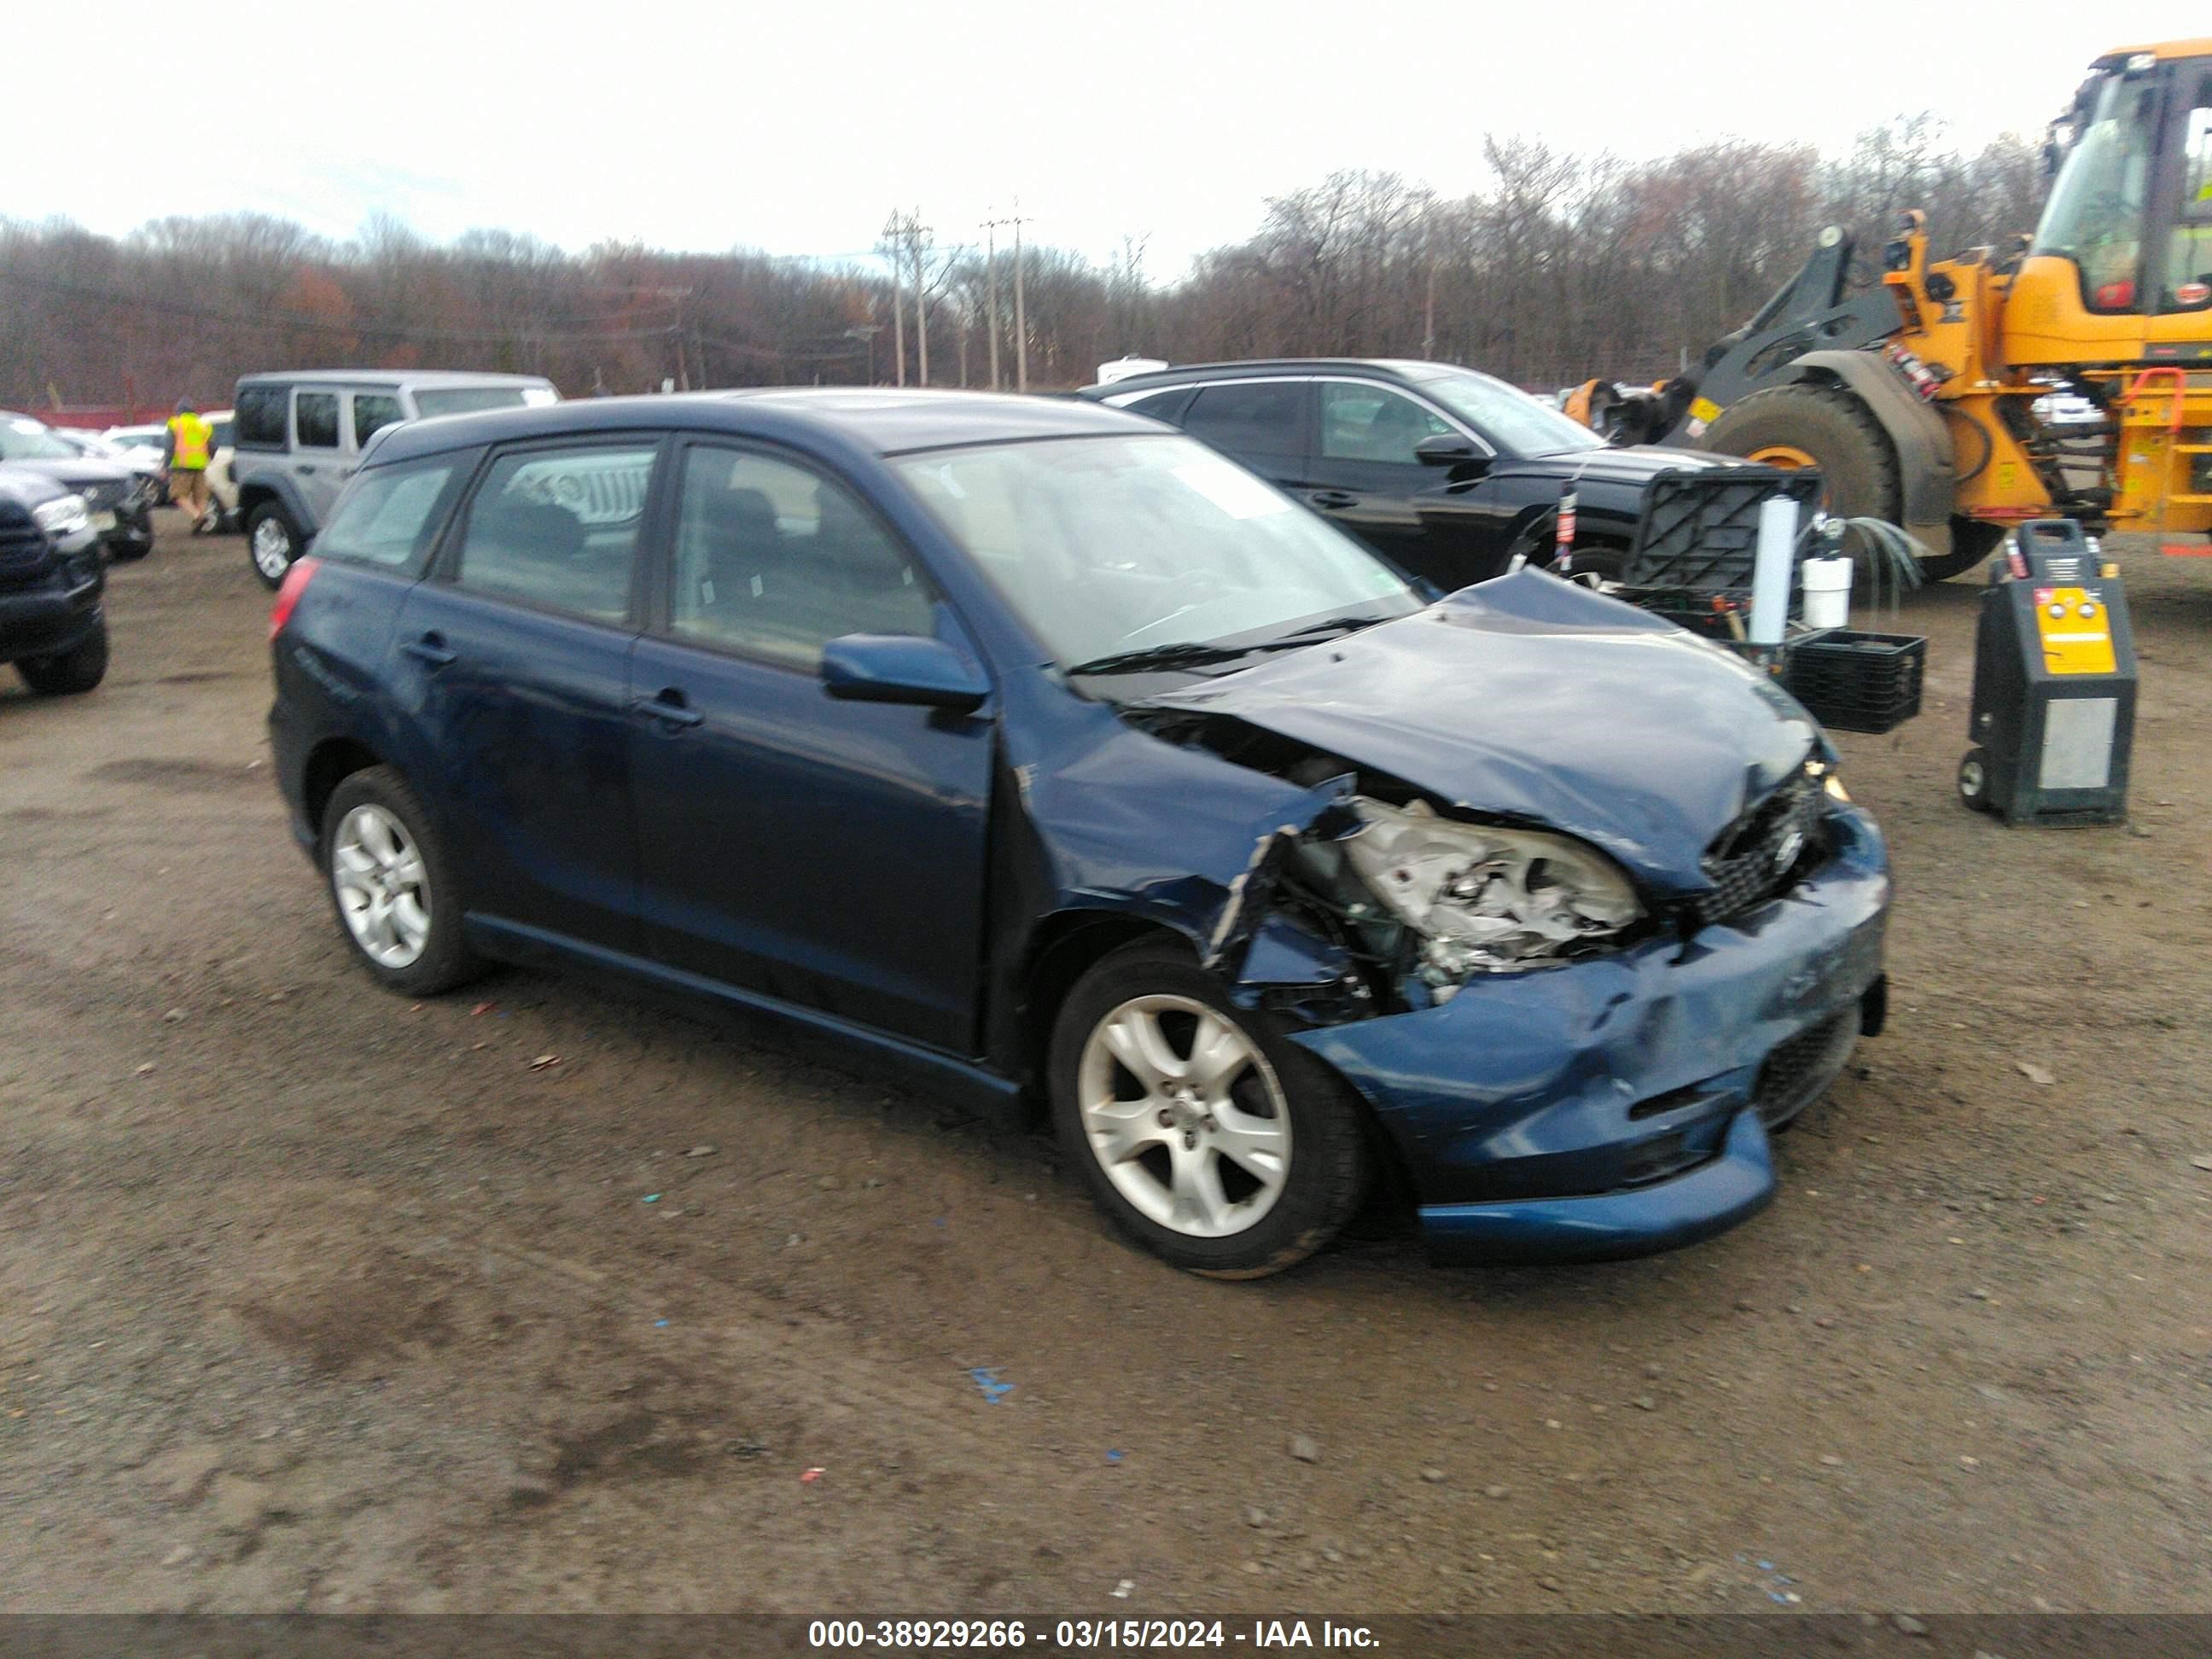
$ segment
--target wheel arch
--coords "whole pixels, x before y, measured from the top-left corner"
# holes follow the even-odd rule
[[[1898,465],[1901,520],[1938,556],[1949,551],[1950,524],[1956,497],[1955,449],[1950,430],[1939,413],[1910,389],[1879,354],[1856,350],[1825,350],[1807,353],[1792,361],[1785,383],[1828,385],[1852,394],[1889,440]]]
[[[1118,910],[1079,908],[1054,912],[1041,919],[1030,933],[1017,984],[1022,987],[1015,1025],[1018,1052],[1012,1057],[1030,1109],[1043,1110],[1047,1062],[1054,1027],[1068,994],[1085,973],[1107,956],[1134,943],[1159,942],[1188,951],[1195,963],[1200,955],[1194,938],[1164,921]]]
[[[281,474],[264,472],[235,481],[237,497],[236,513],[243,519],[260,506],[270,502],[282,508],[300,538],[302,551],[313,536],[317,526],[295,485]]]
[[[319,836],[325,812],[331,797],[347,777],[388,763],[384,757],[356,736],[342,735],[325,738],[310,750],[301,772],[301,805],[310,827]]]

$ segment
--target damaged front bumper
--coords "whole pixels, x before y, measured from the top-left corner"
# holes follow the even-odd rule
[[[1879,1023],[1883,928],[1891,888],[1881,839],[1870,817],[1840,805],[1828,814],[1831,855],[1798,887],[1735,921],[1551,969],[1474,979],[1452,1000],[1428,1009],[1295,1030],[1293,1039],[1322,1058],[1370,1103],[1414,1182],[1425,1240],[1440,1261],[1594,1261],[1648,1253],[1705,1238],[1756,1212],[1775,1190],[1765,1120],[1786,1121],[1839,1072],[1862,1022]]]

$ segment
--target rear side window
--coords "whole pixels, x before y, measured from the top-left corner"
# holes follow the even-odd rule
[[[295,407],[296,441],[301,448],[335,448],[338,447],[338,400],[337,393],[302,392],[297,393]]]
[[[1193,394],[1189,386],[1182,386],[1151,394],[1123,405],[1131,411],[1171,423],[1176,423],[1182,408]]]
[[[365,448],[372,434],[383,427],[400,422],[404,418],[398,398],[392,393],[355,393],[352,399],[356,444]]]
[[[318,558],[340,559],[412,573],[420,571],[464,473],[462,458],[448,455],[434,460],[371,470],[360,475],[314,544]]]
[[[1300,382],[1269,381],[1212,386],[1201,390],[1182,422],[1187,432],[1234,456],[1296,457],[1304,454],[1301,417],[1305,388]]]
[[[289,387],[258,385],[243,388],[238,393],[234,416],[237,440],[240,445],[281,447],[285,444]]]
[[[621,621],[629,612],[633,556],[642,520],[656,450],[652,444],[629,443],[509,453],[495,461],[471,500],[454,579],[461,587],[608,622]]]

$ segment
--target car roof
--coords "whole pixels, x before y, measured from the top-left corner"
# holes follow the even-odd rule
[[[759,389],[570,400],[557,404],[441,416],[390,428],[380,433],[374,459],[379,464],[461,447],[593,431],[678,428],[782,439],[824,438],[877,455],[1048,438],[1162,431],[1147,419],[1077,399],[934,389],[811,387]]]
[[[1083,388],[1081,396],[1097,398],[1152,387],[1169,387],[1197,380],[1267,377],[1284,374],[1349,374],[1412,384],[1452,374],[1480,373],[1456,364],[1424,360],[1313,357],[1238,360],[1173,366],[1166,369],[1136,374]]]
[[[348,369],[339,368],[257,372],[240,377],[240,386],[252,382],[276,382],[285,384],[373,384],[434,388],[494,386],[539,386],[551,384],[546,376],[484,372],[369,368]]]

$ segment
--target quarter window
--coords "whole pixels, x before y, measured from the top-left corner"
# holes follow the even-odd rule
[[[458,471],[453,459],[372,470],[360,476],[315,542],[317,557],[347,560],[393,568],[419,569],[443,515],[442,508],[452,495]]]
[[[1304,452],[1300,433],[1303,384],[1287,381],[1234,383],[1206,387],[1200,392],[1182,424],[1188,432],[1233,456],[1298,457]]]
[[[336,392],[297,392],[295,403],[296,441],[300,447],[335,448],[338,446],[338,400]]]
[[[1326,459],[1413,466],[1421,465],[1414,447],[1428,436],[1454,433],[1449,424],[1407,398],[1377,386],[1327,381],[1322,385],[1322,453]]]
[[[632,563],[656,452],[651,446],[594,447],[503,455],[490,467],[469,509],[454,580],[463,587],[608,622],[620,621],[628,615]]]
[[[930,591],[900,544],[842,486],[805,466],[756,453],[702,446],[687,453],[676,526],[674,583],[670,605],[671,630],[678,635],[811,669],[828,641],[850,633],[929,635],[933,622]]]

